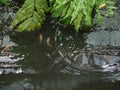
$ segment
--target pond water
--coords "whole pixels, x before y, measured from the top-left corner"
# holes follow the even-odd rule
[[[22,33],[13,33],[9,35],[5,35],[2,40],[1,44],[1,48],[2,47],[10,45],[11,47],[7,50],[1,51],[0,62],[0,90],[103,90],[119,90],[120,88],[120,35],[120,31],[118,30],[113,31],[97,30],[93,32],[90,32],[84,31],[84,34],[81,30],[78,34],[70,28],[69,27],[67,28],[57,22],[51,21],[48,26],[48,22],[44,24],[43,28],[42,29],[30,32]]]

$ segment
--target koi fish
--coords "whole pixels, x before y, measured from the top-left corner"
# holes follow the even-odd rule
[[[49,37],[47,37],[46,43],[49,47],[53,47],[52,46],[50,43],[51,38]],[[43,40],[43,35],[41,33],[39,37],[40,43],[41,45]]]

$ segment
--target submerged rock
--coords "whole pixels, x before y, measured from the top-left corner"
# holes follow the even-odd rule
[[[11,30],[10,25],[15,15],[14,11],[10,8],[4,7],[0,7],[0,27],[1,31],[6,32],[12,31],[12,28]]]
[[[114,46],[120,46],[120,30],[110,31],[101,30],[99,31],[91,32],[91,33],[87,35],[86,43],[90,45],[97,46],[105,46],[109,45]]]
[[[3,38],[1,45],[1,47],[5,47],[9,45],[12,46],[16,46],[16,44],[10,40],[10,36],[9,35],[5,35]]]

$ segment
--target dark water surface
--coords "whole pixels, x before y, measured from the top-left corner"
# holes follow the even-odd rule
[[[84,79],[80,76],[75,77],[75,76],[64,75],[60,74],[56,75],[57,74],[44,75],[38,74],[40,75],[7,75],[1,76],[2,78],[0,80],[0,90],[102,90],[100,89],[105,90],[119,90],[120,86],[119,82],[106,82],[98,80],[93,81],[93,80],[88,79],[89,77],[84,78]]]
[[[65,28],[60,24],[56,22],[51,22],[51,25],[49,26],[45,24],[41,30],[34,31],[25,33],[15,33],[11,35],[11,38],[8,37],[4,39],[4,44],[1,45],[4,46],[11,44],[13,46],[9,51],[5,52],[1,52],[0,61],[0,90],[119,90],[120,88],[120,31],[118,30],[112,31],[108,31],[102,30],[91,32],[84,32],[77,33],[70,28]],[[51,46],[52,47],[48,46],[46,42],[47,38],[50,38],[50,42]],[[41,44],[40,42],[40,37],[39,39],[40,33],[43,37],[43,40]]]

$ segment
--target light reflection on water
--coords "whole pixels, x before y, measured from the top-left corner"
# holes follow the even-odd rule
[[[13,64],[20,65],[20,69],[18,66],[18,69],[22,70],[21,74],[15,74],[16,72],[13,72],[14,74],[9,73],[10,74],[4,75],[5,70],[11,71],[7,69],[5,67],[3,72],[3,69],[0,69],[2,71],[0,81],[0,90],[94,90],[98,89],[99,90],[103,89],[108,90],[116,90],[120,88],[119,83],[120,78],[120,74],[119,72],[120,68],[116,68],[119,69],[118,71],[114,70],[111,72],[97,72],[92,69],[87,71],[86,69],[82,71],[82,70],[73,69],[68,63],[71,63],[71,58],[75,62],[78,60],[78,63],[80,59],[82,57],[83,60],[82,63],[87,65],[89,57],[87,57],[83,51],[85,51],[89,52],[93,50],[95,54],[93,55],[96,62],[97,63],[94,63],[99,65],[99,55],[107,55],[103,57],[102,56],[103,62],[106,58],[106,60],[110,59],[110,60],[107,64],[112,62],[113,65],[112,59],[116,59],[115,60],[117,64],[119,61],[119,48],[116,49],[116,47],[111,49],[107,51],[108,50],[104,47],[105,48],[96,49],[96,45],[101,46],[105,45],[109,43],[114,46],[113,42],[112,41],[108,41],[107,42],[107,37],[103,36],[100,41],[100,37],[96,42],[96,38],[91,37],[92,35],[97,36],[98,33],[96,31],[96,35],[94,32],[89,34],[87,32],[86,36],[85,36],[81,34],[76,37],[74,31],[73,33],[65,31],[61,32],[61,30],[55,38],[54,37],[53,33],[48,33],[48,35],[44,34],[46,32],[43,32],[45,38],[49,37],[50,35],[52,39],[51,43],[53,44],[53,47],[48,47],[47,45],[40,45],[38,38],[38,32],[24,34],[20,36],[22,38],[18,38],[19,36],[18,34],[16,38],[12,38],[14,42],[18,44],[18,46],[14,48],[13,52],[23,54],[24,56],[20,61],[19,54],[17,58],[19,58],[18,60],[14,58],[15,59],[8,58],[10,57],[5,58],[6,60],[2,62],[2,60],[1,59],[1,63],[7,63],[9,66],[8,62],[13,62]],[[120,37],[117,35],[116,40],[115,37],[112,39],[110,39],[116,42],[115,46],[118,46]],[[59,64],[59,61],[59,60],[67,60],[67,64],[63,64],[65,63],[63,62]],[[51,65],[55,62],[55,66],[51,68]],[[58,52],[61,51],[63,50],[62,55]],[[107,33],[104,31],[99,31],[102,33]],[[14,66],[13,68],[12,66],[11,70],[15,70]],[[76,64],[72,66],[75,66],[79,69]],[[86,43],[90,44],[87,47]],[[45,44],[46,41],[44,39],[44,44]],[[113,36],[109,37],[108,38],[108,39],[112,37],[114,37]],[[103,43],[103,41],[105,37],[105,41]],[[88,36],[88,39],[85,38]],[[17,60],[17,64],[16,62],[15,60]],[[18,71],[20,70],[15,69]],[[68,56],[66,57],[63,56]]]

